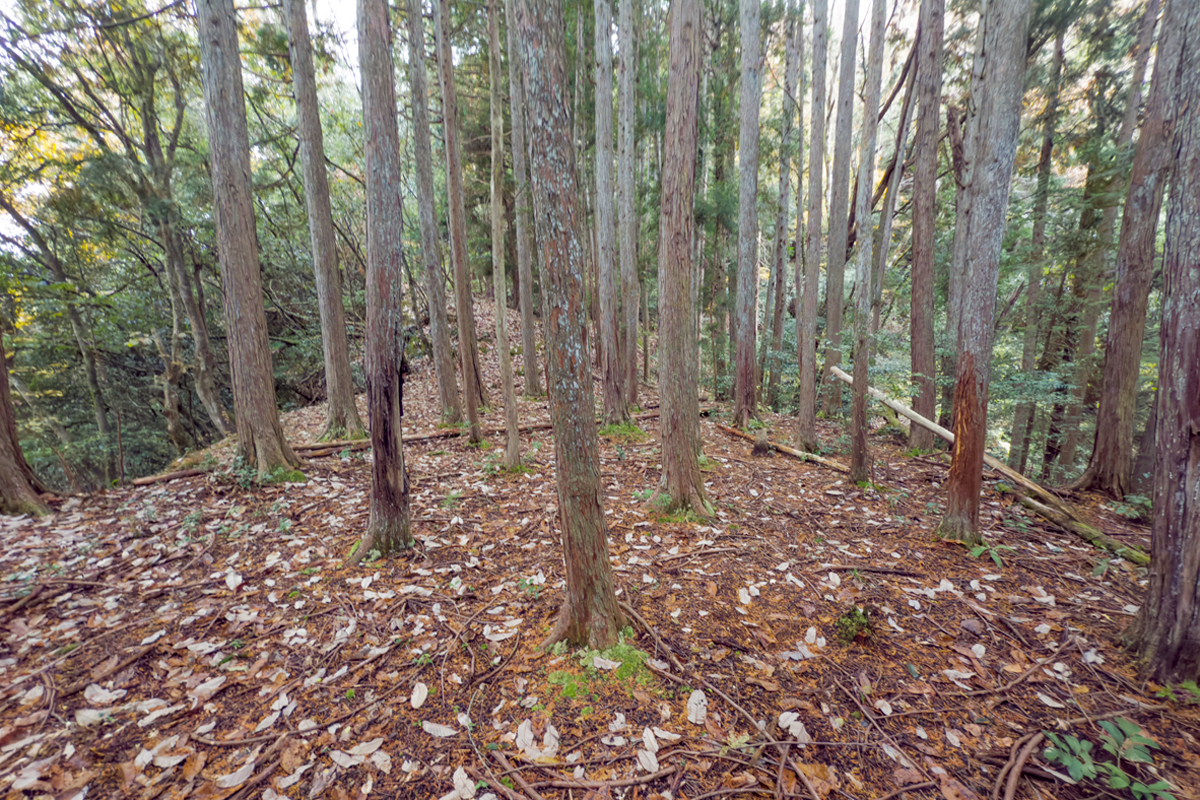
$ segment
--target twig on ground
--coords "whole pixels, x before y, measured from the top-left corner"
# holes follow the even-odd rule
[[[543,800],[542,796],[531,786],[520,773],[514,770],[504,755],[498,751],[493,751],[493,755],[500,764],[513,778],[528,795],[533,800]]]
[[[1045,737],[1040,731],[1033,736],[1021,751],[1016,760],[1009,771],[1008,779],[1004,797],[1004,800],[1013,800],[1026,763],[1036,748]]]
[[[636,621],[647,631],[657,644],[666,654],[671,663],[681,672],[685,672],[686,669],[673,652],[662,640],[650,624],[634,609],[628,604],[624,602],[618,601],[618,605],[621,610],[630,616]]]
[[[937,786],[937,783],[933,781],[928,781],[920,783],[913,784],[899,788],[877,799],[880,800],[890,800],[903,794],[908,792],[917,791]]]

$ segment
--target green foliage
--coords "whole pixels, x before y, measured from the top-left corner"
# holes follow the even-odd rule
[[[1044,731],[1045,735],[1053,744],[1043,752],[1047,761],[1065,768],[1071,781],[1075,783],[1104,780],[1111,789],[1128,789],[1135,800],[1175,800],[1169,791],[1170,785],[1161,780],[1148,784],[1140,780],[1139,764],[1153,765],[1154,759],[1149,750],[1159,749],[1159,745],[1146,735],[1137,724],[1123,717],[1098,722],[1103,731],[1100,737],[1100,747],[1116,760],[1095,760],[1093,742],[1073,735]]]
[[[984,543],[970,548],[969,553],[974,558],[979,558],[985,554],[989,555],[998,568],[1004,568],[1004,563],[1000,553],[1004,551],[1015,551],[1015,548],[1007,545],[991,545]]]
[[[1116,513],[1132,521],[1145,523],[1151,520],[1153,511],[1153,504],[1151,499],[1145,496],[1136,494],[1130,494],[1125,497],[1123,502],[1114,501],[1108,504],[1109,508]]]
[[[440,507],[444,509],[452,509],[456,507],[461,500],[463,493],[461,490],[453,490],[440,502]]]
[[[873,625],[866,610],[858,605],[852,605],[836,620],[835,625],[839,638],[847,644],[861,638],[870,638],[874,632]]]
[[[624,444],[640,442],[646,439],[646,433],[631,420],[627,420],[622,422],[601,427],[597,433],[602,436]]]

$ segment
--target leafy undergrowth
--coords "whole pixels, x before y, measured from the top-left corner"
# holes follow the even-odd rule
[[[175,798],[527,797],[698,798],[729,794],[877,799],[907,787],[908,798],[986,798],[1042,730],[1096,743],[1095,764],[1114,763],[1144,787],[1164,779],[1181,799],[1200,785],[1199,722],[1189,691],[1143,686],[1117,640],[1141,599],[1139,571],[1049,527],[988,486],[983,513],[990,549],[976,552],[932,539],[947,467],[938,457],[905,458],[900,441],[875,440],[875,489],[857,488],[826,467],[776,456],[749,458],[750,443],[730,438],[704,420],[707,489],[717,514],[710,522],[664,521],[643,501],[658,480],[656,421],[644,416],[645,441],[601,441],[604,494],[619,598],[637,612],[619,645],[602,653],[536,648],[563,599],[551,433],[535,429],[522,437],[527,473],[494,470],[495,452],[465,448],[460,438],[428,439],[406,445],[418,548],[396,559],[342,567],[368,515],[369,456],[344,450],[305,463],[306,483],[253,486],[220,472],[58,502],[44,519],[3,519],[0,769],[5,790],[29,796]],[[1051,740],[1040,740],[1022,763],[1017,798],[1133,797],[1129,789],[1108,789],[1106,766],[1072,787],[1066,761],[1045,755]],[[432,377],[422,364],[406,388],[406,431],[434,432]],[[1151,762],[1107,755],[1101,720],[1119,720],[1130,741],[1152,740]],[[1144,545],[1147,531],[1093,502],[1093,520],[1109,534]],[[284,421],[294,441],[314,441],[323,413],[307,408]],[[521,400],[524,425],[547,420],[545,402]],[[789,420],[768,416],[775,438],[786,440]],[[840,434],[832,423],[821,431],[828,442]]]

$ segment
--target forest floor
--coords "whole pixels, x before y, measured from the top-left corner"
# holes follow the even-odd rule
[[[202,475],[54,501],[49,517],[0,519],[0,787],[11,796],[173,798],[323,797],[642,799],[743,796],[824,798],[1041,798],[1132,797],[1129,790],[1065,782],[1067,767],[1046,760],[1043,731],[1090,740],[1095,763],[1117,761],[1102,746],[1118,745],[1121,769],[1145,785],[1166,778],[1177,798],[1200,797],[1200,709],[1191,693],[1143,684],[1118,640],[1143,596],[1141,571],[1029,515],[988,475],[982,515],[990,550],[980,553],[933,538],[948,464],[946,455],[907,456],[901,437],[873,437],[876,488],[860,489],[832,468],[775,454],[756,458],[750,443],[719,430],[719,409],[702,420],[706,488],[717,515],[710,521],[664,517],[646,502],[659,479],[657,421],[639,418],[640,430],[601,437],[602,484],[618,598],[636,612],[622,644],[604,653],[537,649],[563,599],[552,438],[545,400],[520,400],[525,471],[508,475],[498,468],[502,433],[475,449],[458,436],[417,440],[405,446],[417,547],[400,558],[343,566],[367,519],[370,456],[348,448],[306,460],[304,483],[259,487],[230,468],[228,443],[211,449]],[[406,433],[436,433],[432,367],[418,361],[405,389]],[[1149,534],[1095,498],[1075,497],[1100,529],[1126,542],[1147,546]],[[285,428],[292,442],[313,442],[324,420],[322,407],[286,414]],[[491,401],[500,398],[487,311],[479,315]],[[766,414],[773,441],[790,441],[790,418]],[[1159,746],[1145,765],[1130,733],[1138,728]],[[837,442],[841,425],[822,422],[823,442]],[[493,407],[485,421],[501,427],[503,415]],[[648,415],[658,400],[642,392]]]

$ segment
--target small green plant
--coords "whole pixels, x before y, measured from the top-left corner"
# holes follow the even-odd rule
[[[433,663],[433,656],[427,652],[423,652],[415,659],[415,665],[419,667],[427,666]]]
[[[1124,502],[1112,502],[1107,505],[1112,511],[1132,521],[1139,522],[1146,522],[1151,519],[1153,508],[1151,499],[1143,495],[1131,494],[1125,496]]]
[[[453,490],[441,501],[440,506],[444,509],[451,509],[457,506],[463,496],[463,492],[460,490]]]
[[[626,421],[601,427],[598,432],[600,436],[625,444],[643,441],[647,435],[635,424],[631,420]]]
[[[979,558],[985,554],[988,554],[999,569],[1004,567],[1004,563],[1000,553],[1003,551],[1016,551],[1013,547],[1006,545],[990,545],[986,543],[972,547],[969,552],[973,558]]]
[[[292,527],[293,523],[291,519],[286,517],[280,519],[278,523],[278,530],[281,532],[287,532]]]
[[[852,605],[842,616],[837,619],[835,624],[839,638],[846,643],[850,643],[860,638],[870,638],[873,634],[873,625],[866,610],[857,605]]]
[[[1200,704],[1200,688],[1195,681],[1189,680],[1183,682],[1176,687],[1168,685],[1160,687],[1155,691],[1155,696],[1169,700],[1170,702],[1191,705]],[[1176,688],[1180,690],[1177,695]]]
[[[356,694],[355,689],[351,688],[347,689],[345,695],[348,700],[354,700]]]
[[[540,597],[540,593],[542,586],[529,578],[521,578],[518,582],[519,588],[527,595],[537,601]]]
[[[654,490],[650,489],[645,489],[636,491],[632,494],[634,498],[639,501],[645,501],[650,499],[654,494]]]
[[[1115,761],[1097,761],[1093,756],[1094,742],[1068,734],[1061,735],[1047,731],[1043,732],[1053,745],[1045,750],[1044,755],[1048,762],[1058,764],[1065,768],[1071,782],[1094,781],[1103,778],[1109,787],[1115,789],[1129,789],[1135,800],[1176,800],[1169,791],[1170,785],[1161,780],[1151,784],[1139,780],[1137,764],[1153,765],[1154,761],[1149,749],[1159,749],[1158,744],[1148,737],[1137,724],[1121,716],[1113,721],[1104,720],[1099,723],[1104,732],[1100,738],[1101,749],[1113,756]],[[1134,773],[1127,771],[1126,764]]]

